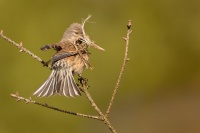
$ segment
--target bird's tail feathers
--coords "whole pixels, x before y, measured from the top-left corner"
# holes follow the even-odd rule
[[[55,69],[57,70],[52,70],[52,72],[48,79],[45,82],[39,89],[35,91],[33,95],[36,95],[38,97],[42,97],[47,96],[45,97],[51,96],[56,94],[63,95],[67,97],[71,97],[80,96],[81,94],[79,89],[75,81],[71,71],[70,71],[66,69]]]

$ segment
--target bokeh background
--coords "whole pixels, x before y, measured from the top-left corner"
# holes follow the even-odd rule
[[[76,22],[81,23],[83,18],[86,18],[89,14],[93,15],[90,21],[95,23],[86,23],[86,33],[98,44],[107,50],[103,52],[90,48],[91,56],[91,63],[94,69],[84,71],[83,76],[89,79],[90,88],[89,90],[92,96],[100,108],[105,112],[116,82],[123,59],[125,47],[125,43],[122,37],[126,35],[126,25],[128,20],[131,19],[133,23],[130,41],[129,56],[130,60],[127,64],[114,105],[112,109],[110,118],[111,122],[118,132],[131,133],[200,133],[200,127],[200,33],[200,1],[194,0],[125,0],[121,1],[107,0],[97,0],[67,1],[63,0],[49,1],[45,0],[41,1],[14,0],[0,0],[0,29],[4,29],[4,34],[18,43],[22,41],[24,46],[44,60],[48,60],[54,52],[53,50],[42,52],[39,48],[44,45],[58,42],[61,38],[64,31],[71,23]],[[111,132],[102,122],[90,119],[78,117],[61,113],[31,104],[26,104],[22,102],[17,103],[10,97],[10,93],[15,93],[17,90],[21,96],[28,97],[49,77],[50,71],[28,55],[23,53],[18,53],[19,49],[0,38],[0,133],[21,133],[25,132],[34,133],[53,133],[57,132],[62,133],[70,132],[75,133],[104,133]],[[57,96],[46,98],[38,98],[32,97],[34,100],[64,109],[76,112],[88,114],[97,114],[84,96],[75,98],[68,98]]]

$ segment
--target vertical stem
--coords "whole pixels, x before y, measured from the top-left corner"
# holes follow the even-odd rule
[[[115,87],[114,91],[111,98],[109,105],[106,112],[106,117],[110,117],[109,116],[110,111],[115,99],[120,83],[120,82],[122,78],[123,73],[125,68],[126,63],[128,60],[128,55],[129,41],[129,37],[132,31],[130,28],[131,26],[131,20],[128,21],[127,29],[128,27],[126,38],[124,38],[126,42],[126,46],[124,58],[120,73],[116,84]]]

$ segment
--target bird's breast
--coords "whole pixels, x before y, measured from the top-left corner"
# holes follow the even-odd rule
[[[53,64],[53,69],[68,69],[74,73],[75,74],[81,74],[83,70],[89,67],[89,58],[88,54],[80,54],[82,55],[77,54],[77,55],[72,56],[59,60]]]

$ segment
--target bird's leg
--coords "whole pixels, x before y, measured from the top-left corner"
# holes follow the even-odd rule
[[[78,74],[79,77],[78,80],[81,85],[79,88],[82,92],[86,92],[85,91],[84,89],[88,89],[89,87],[88,83],[87,85],[88,79],[85,78],[80,75],[82,74]]]
[[[83,80],[88,80],[85,78],[81,76],[83,75],[79,74],[78,73],[78,78],[79,76],[78,80],[80,83],[81,85],[82,83]]]

